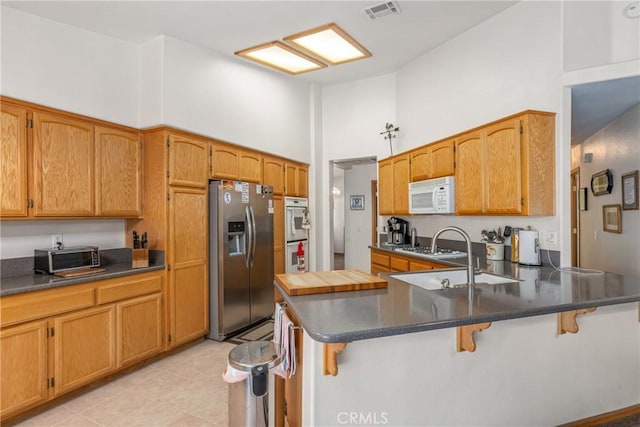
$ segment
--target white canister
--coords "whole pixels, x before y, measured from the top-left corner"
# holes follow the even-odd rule
[[[504,243],[494,243],[486,242],[486,255],[487,259],[500,261],[504,260]]]

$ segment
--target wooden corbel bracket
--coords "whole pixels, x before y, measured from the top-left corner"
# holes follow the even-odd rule
[[[338,370],[337,355],[343,351],[346,347],[348,343],[324,343],[323,346],[323,375],[328,375],[335,376],[338,374]]]
[[[557,320],[558,334],[573,333],[577,333],[579,329],[576,318],[580,315],[592,312],[596,310],[596,307],[588,308],[563,312],[557,314]]]
[[[468,325],[457,327],[457,352],[469,351],[470,352],[475,352],[476,348],[476,345],[473,337],[473,333],[477,331],[479,332],[490,327],[492,322],[490,322]]]

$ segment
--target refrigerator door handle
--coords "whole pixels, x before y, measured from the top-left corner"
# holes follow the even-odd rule
[[[256,229],[255,215],[253,209],[253,208],[250,204],[249,208],[250,216],[251,214],[252,231],[251,240],[252,238],[251,249],[251,265],[253,265],[253,261],[255,257],[255,253],[257,244],[256,240],[257,240],[256,232],[257,228]]]
[[[246,219],[248,237],[247,240],[247,245],[245,253],[245,263],[248,269],[252,264],[252,258],[253,236],[254,235],[253,224],[251,218],[251,214],[248,205],[245,208],[245,221]]]

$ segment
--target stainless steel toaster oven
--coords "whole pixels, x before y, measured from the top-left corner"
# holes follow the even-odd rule
[[[79,246],[77,247],[68,247],[60,249],[55,248],[45,249],[36,249],[34,252],[34,270],[39,273],[46,273],[51,274],[59,272],[96,267],[100,267],[100,257],[99,248],[94,246]]]

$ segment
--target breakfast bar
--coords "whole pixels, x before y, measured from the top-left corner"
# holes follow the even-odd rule
[[[507,279],[517,279],[511,283],[477,284],[471,292],[465,287],[436,290],[426,290],[402,280],[413,273],[388,273],[379,275],[389,283],[386,288],[292,296],[276,282],[276,287],[304,329],[304,360],[302,376],[303,425],[337,425],[345,417],[361,417],[371,422],[384,420],[391,425],[524,425],[554,425],[638,404],[640,400],[640,278],[608,273],[581,274],[545,267],[527,267],[501,262],[493,265]],[[335,349],[336,375],[325,375],[328,345]],[[459,410],[451,412],[451,402],[458,402]]]

